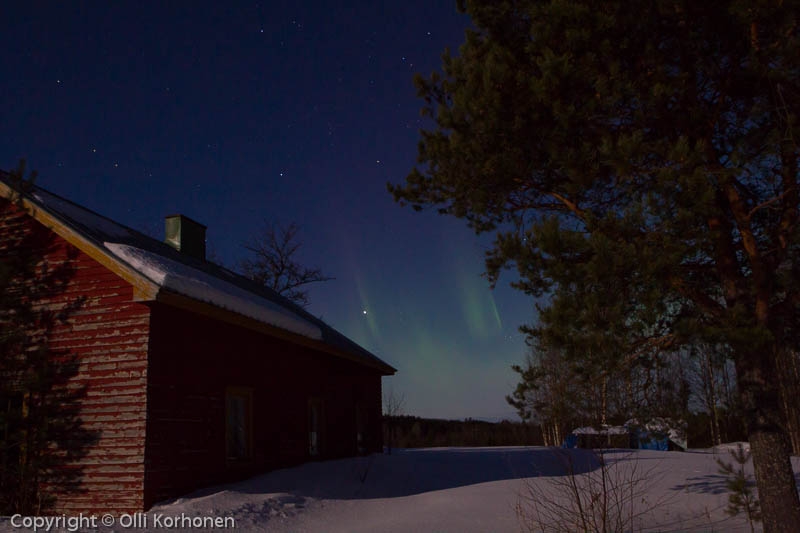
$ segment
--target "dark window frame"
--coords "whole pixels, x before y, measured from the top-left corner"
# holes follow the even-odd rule
[[[225,453],[227,464],[241,464],[250,463],[253,459],[253,387],[230,386],[225,389]],[[234,413],[232,406],[232,401],[236,399],[242,399],[244,402],[244,412],[241,416],[241,440],[245,450],[232,450],[232,444],[233,439],[231,432],[237,429],[233,426],[232,417]]]
[[[308,432],[308,446],[307,451],[310,458],[316,459],[323,457],[325,448],[325,403],[322,397],[313,396],[308,399]]]
[[[361,402],[357,402],[355,406],[356,422],[356,453],[359,455],[366,455],[368,450],[367,441],[368,440],[367,433],[369,425],[369,419],[366,407]]]

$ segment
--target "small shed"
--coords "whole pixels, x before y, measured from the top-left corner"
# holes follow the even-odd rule
[[[686,429],[687,425],[685,421],[656,417],[644,424],[635,419],[631,419],[621,426],[582,427],[574,429],[565,439],[562,448],[581,448],[585,449],[612,448],[646,449],[668,451],[685,451],[687,447]]]
[[[687,440],[687,426],[686,421],[657,417],[643,424],[634,419],[627,421],[626,426],[631,434],[634,448],[667,451],[685,451],[688,445]]]

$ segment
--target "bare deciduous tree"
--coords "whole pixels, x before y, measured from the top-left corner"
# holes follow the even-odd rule
[[[384,393],[383,402],[384,417],[386,433],[387,449],[388,454],[391,454],[392,449],[395,438],[395,432],[396,428],[395,419],[403,414],[403,410],[405,405],[405,395],[402,393],[395,393],[393,388]]]
[[[327,281],[335,278],[324,275],[320,268],[308,268],[298,262],[296,256],[302,244],[298,238],[299,228],[295,222],[287,225],[267,223],[259,234],[243,245],[253,256],[241,262],[240,269],[246,277],[274,290],[287,298],[304,307],[309,304],[308,290],[302,288],[311,283]]]

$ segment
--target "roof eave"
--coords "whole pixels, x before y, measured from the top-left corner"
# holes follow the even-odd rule
[[[179,294],[162,287],[139,272],[95,241],[86,237],[61,218],[23,194],[18,204],[33,218],[75,247],[132,285],[133,289],[133,300],[139,302],[150,302],[157,301],[261,332],[343,358],[378,371],[383,375],[393,375],[397,370],[377,358],[373,361],[337,348],[326,343],[270,325],[229,310]],[[0,179],[0,197],[12,201],[17,192]]]
[[[119,259],[104,248],[74,229],[66,222],[29,198],[23,195],[17,205],[21,206],[30,216],[90,257],[132,285],[134,290],[134,301],[151,301],[155,300],[160,289],[158,285]],[[9,186],[0,179],[0,197],[11,201],[17,193]]]
[[[155,301],[177,308],[202,315],[207,317],[285,340],[295,344],[307,347],[345,359],[357,364],[371,368],[378,371],[383,375],[392,375],[396,373],[396,369],[379,360],[372,361],[336,348],[320,340],[310,338],[257,320],[224,308],[188,297],[170,290],[162,288]]]

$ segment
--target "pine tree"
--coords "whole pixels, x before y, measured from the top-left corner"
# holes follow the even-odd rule
[[[751,453],[739,442],[736,450],[731,450],[731,454],[736,464],[725,462],[717,457],[716,461],[719,467],[719,472],[726,477],[726,486],[729,491],[729,503],[726,513],[731,516],[737,516],[744,511],[753,532],[754,530],[754,522],[761,522],[760,504],[753,492],[744,469],[745,464],[750,460]]]
[[[389,185],[395,199],[419,209],[434,205],[442,213],[462,218],[477,232],[496,231],[495,245],[487,257],[487,272],[493,283],[508,267],[517,267],[515,286],[541,301],[540,323],[528,330],[532,336],[560,338],[573,358],[588,358],[595,365],[701,342],[728,347],[736,369],[737,388],[747,425],[767,531],[792,530],[800,520],[800,503],[796,491],[778,385],[778,357],[785,350],[797,350],[800,335],[800,252],[798,170],[800,127],[800,1],[777,2],[569,1],[520,0],[512,2],[471,0],[459,2],[474,23],[457,55],[444,53],[442,72],[415,81],[436,128],[422,132],[417,166],[402,185]]]
[[[22,203],[23,197],[31,191],[35,173],[25,179],[24,162],[7,177],[14,197],[7,201],[0,198],[0,290],[0,514],[39,514],[53,503],[52,492],[68,488],[75,490],[74,483],[81,475],[80,469],[63,467],[80,458],[97,435],[82,428],[78,412],[83,388],[65,386],[77,372],[77,361],[71,353],[50,348],[49,340],[54,329],[65,323],[82,302],[81,297],[55,306],[53,298],[62,293],[74,272],[69,260],[59,264],[48,264],[47,253],[54,244],[53,235],[42,226],[30,224]]]

